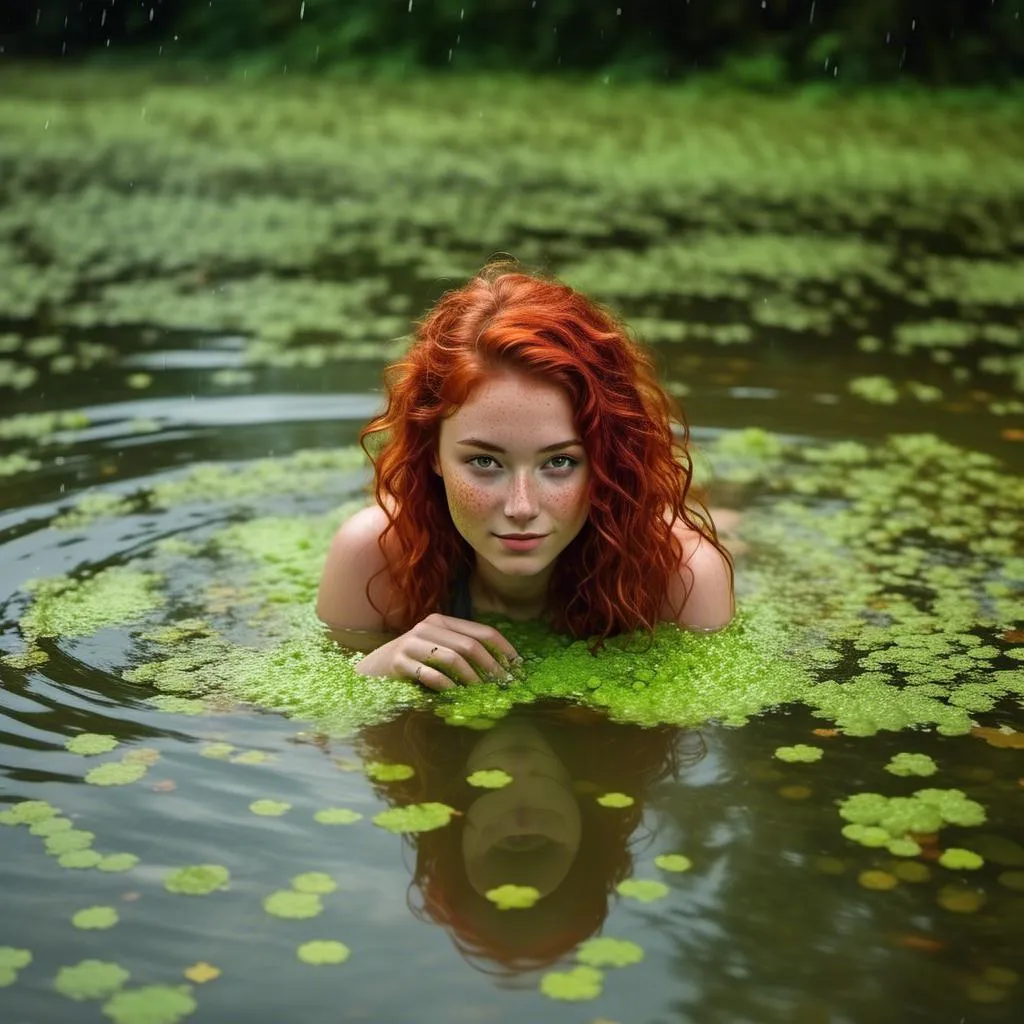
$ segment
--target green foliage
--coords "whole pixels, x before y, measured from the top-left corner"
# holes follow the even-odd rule
[[[642,961],[644,954],[643,948],[633,942],[606,937],[594,937],[582,943],[577,952],[577,961],[595,968],[628,966]]]
[[[81,1001],[108,997],[122,987],[128,980],[130,976],[129,972],[118,964],[94,959],[86,959],[75,965],[60,968],[54,982],[54,987],[59,993],[72,1000]]]
[[[103,930],[113,927],[119,920],[119,916],[115,907],[103,906],[94,906],[76,912],[71,919],[74,927],[85,930]]]
[[[661,882],[652,880],[632,879],[626,879],[616,886],[617,892],[622,896],[646,903],[660,899],[667,895],[669,891],[668,886]]]
[[[791,746],[783,746],[776,749],[774,755],[778,759],[791,763],[815,763],[823,757],[824,753],[822,748],[804,744],[798,744]]]
[[[112,735],[104,734],[82,733],[67,740],[64,747],[71,752],[88,756],[106,753],[118,747],[118,740]]]
[[[192,987],[188,985],[174,986],[153,985],[135,989],[120,991],[103,1005],[102,1012],[117,1024],[175,1024],[193,1013],[197,1005],[191,995]]]
[[[450,806],[436,802],[424,803],[392,808],[379,813],[373,817],[374,824],[389,831],[397,833],[412,833],[435,830],[448,824],[454,811]]]
[[[319,893],[288,890],[280,890],[264,898],[263,905],[266,912],[272,916],[291,919],[302,919],[309,918],[319,915],[323,909],[323,905]]]
[[[495,904],[500,910],[517,909],[527,909],[533,906],[541,896],[539,890],[532,886],[517,885],[509,883],[486,891],[486,898]]]
[[[960,848],[950,847],[943,851],[938,862],[945,868],[953,870],[976,870],[981,868],[984,863],[983,858],[973,851]]]
[[[542,976],[539,986],[541,993],[553,999],[568,1001],[581,1001],[593,999],[599,996],[602,990],[603,975],[600,970],[589,966],[580,966],[563,972],[551,971]]]
[[[298,947],[296,953],[299,960],[313,965],[340,964],[348,960],[351,950],[343,943],[332,940],[315,940],[303,944]]]
[[[493,789],[503,788],[513,782],[513,777],[501,769],[482,769],[474,772],[467,776],[467,783],[472,786],[480,788]]]

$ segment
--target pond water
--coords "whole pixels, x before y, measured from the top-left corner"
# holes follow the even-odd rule
[[[485,130],[462,151],[466,213],[449,200],[450,156],[411,130],[429,109],[443,138],[464,111],[447,91],[375,96],[376,130],[356,117],[341,135],[376,147],[356,158],[325,130],[329,99],[148,87],[143,127],[126,128],[115,78],[59,84],[28,78],[3,118],[0,325],[0,768],[0,1017],[5,1021],[410,1021],[977,1022],[1017,1020],[1024,1003],[1024,748],[1021,350],[1024,345],[1024,185],[1014,124],[948,115],[979,158],[953,157],[924,112],[847,110],[860,153],[889,155],[890,172],[842,178],[817,142],[837,116],[771,106],[768,118],[820,117],[814,136],[772,140],[785,159],[804,158],[806,192],[787,191],[774,176],[740,188],[769,159],[735,155],[759,114],[743,108],[730,135],[713,109],[695,127],[709,166],[693,170],[693,149],[601,176],[588,156],[540,169],[521,149],[492,182]],[[516,684],[435,698],[403,684],[369,683],[320,637],[310,609],[327,537],[362,500],[368,471],[353,442],[379,401],[380,368],[420,306],[489,255],[489,245],[544,263],[621,308],[655,348],[666,385],[686,403],[701,487],[730,526],[741,614],[735,627],[709,638],[662,630],[646,654],[616,643],[600,655],[503,623],[529,659]],[[691,101],[621,97],[623,123],[605,147],[634,145],[638,103],[662,141]],[[502,130],[527,141],[541,96],[519,85]],[[392,177],[383,199],[361,174],[374,157]],[[294,134],[291,149],[273,150],[262,119]],[[509,207],[509,185],[535,197],[532,215]],[[580,91],[578,118],[605,117]],[[404,138],[401,164],[387,155],[390,133]],[[704,187],[684,205],[673,181]],[[258,167],[246,132],[264,131]],[[203,186],[187,169],[201,151]]]

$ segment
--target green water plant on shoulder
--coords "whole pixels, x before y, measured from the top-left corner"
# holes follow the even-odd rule
[[[205,895],[227,888],[230,881],[230,872],[225,866],[211,864],[203,864],[178,868],[167,874],[164,879],[164,886],[169,892],[190,895]]]
[[[489,890],[485,893],[486,898],[497,906],[499,910],[522,909],[527,909],[533,906],[540,898],[540,891],[532,886],[517,885],[509,883]]]
[[[71,921],[74,927],[85,930],[104,930],[112,927],[119,922],[118,912],[114,907],[106,906],[95,906],[78,911],[72,916]]]
[[[331,965],[342,964],[349,959],[351,951],[345,944],[335,940],[315,940],[300,945],[296,951],[297,958],[306,963],[314,965]]]
[[[905,753],[897,753],[885,766],[885,770],[895,775],[902,776],[929,776],[935,773],[939,768],[933,758],[925,754]]]
[[[602,993],[603,973],[596,968],[584,965],[563,972],[549,971],[542,976],[539,986],[540,992],[550,998],[565,1001],[584,1001],[596,998]]]
[[[94,959],[86,959],[72,966],[61,967],[54,980],[54,988],[62,995],[74,1001],[81,1001],[106,998],[122,988],[130,978],[130,972],[116,963]]]
[[[192,986],[151,985],[135,989],[123,989],[117,993],[102,1006],[102,1013],[117,1024],[176,1024],[193,1013],[198,1006],[191,994]]]
[[[634,942],[607,937],[594,937],[583,942],[578,949],[576,956],[580,963],[596,968],[628,966],[642,961],[644,956],[643,948]]]

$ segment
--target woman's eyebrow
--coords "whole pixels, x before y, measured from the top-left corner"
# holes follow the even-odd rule
[[[506,449],[490,442],[474,438],[469,438],[458,441],[457,444],[471,446],[496,453],[505,454]],[[545,453],[573,446],[578,446],[582,447],[582,442],[576,438],[549,445],[537,450],[541,453]]]

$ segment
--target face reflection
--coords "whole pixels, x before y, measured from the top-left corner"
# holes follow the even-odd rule
[[[436,468],[443,477],[450,513],[456,529],[477,553],[477,566],[492,584],[513,594],[523,592],[524,577],[549,576],[556,558],[577,535],[587,519],[589,469],[568,396],[556,386],[510,372],[501,372],[483,381],[457,411],[441,423]],[[502,542],[500,535],[533,534],[541,539],[517,545]]]
[[[506,883],[535,886],[544,896],[556,889],[566,877],[580,847],[581,814],[565,768],[539,730],[524,722],[501,723],[485,734],[470,755],[465,772],[499,768],[512,776],[513,781],[503,788],[483,793],[467,810],[462,840],[462,849],[468,880],[481,896],[491,889]]]

